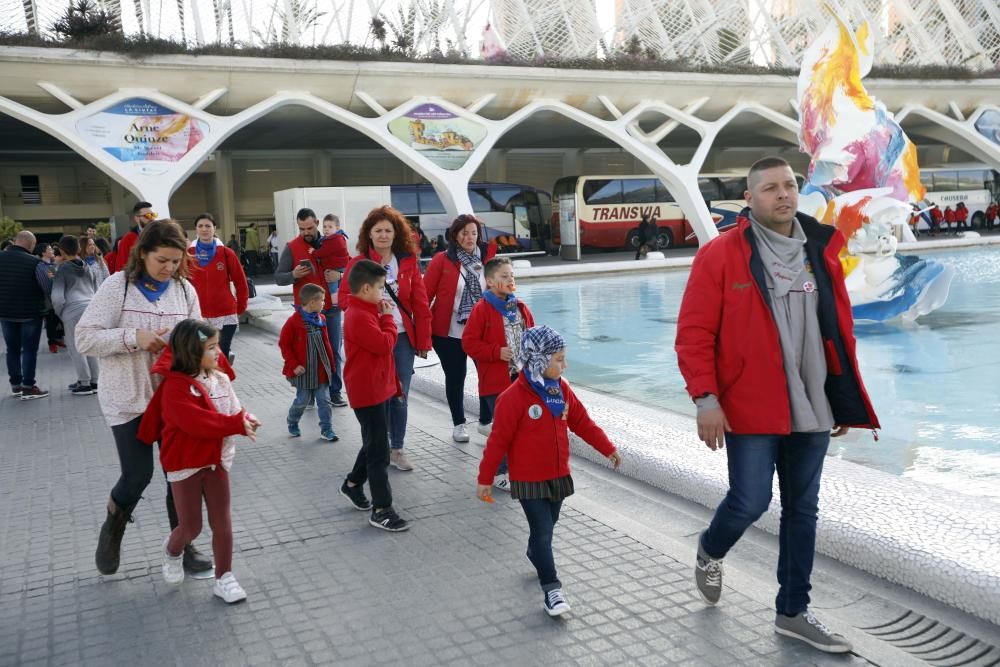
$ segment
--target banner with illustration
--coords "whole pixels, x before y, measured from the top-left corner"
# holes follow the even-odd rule
[[[178,162],[204,139],[209,130],[206,123],[143,98],[132,98],[77,121],[76,129],[80,137],[110,154],[118,160],[129,165],[145,175],[158,175],[167,172],[171,164]]]
[[[466,162],[475,148],[487,135],[486,127],[472,120],[462,118],[435,104],[423,104],[413,108],[404,115],[389,122],[388,127],[392,134],[438,166],[448,170],[459,170]]]

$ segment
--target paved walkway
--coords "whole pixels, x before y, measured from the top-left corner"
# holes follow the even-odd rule
[[[876,660],[859,641],[858,655],[830,657],[772,633],[771,578],[732,574],[720,608],[706,609],[692,589],[690,556],[696,533],[690,518],[659,511],[653,490],[635,511],[646,490],[616,486],[615,476],[587,462],[575,463],[579,493],[568,501],[556,534],[556,560],[573,612],[557,621],[544,615],[534,571],[523,556],[527,527],[517,504],[502,496],[490,507],[473,498],[479,445],[456,446],[447,439],[451,427],[443,407],[414,395],[407,446],[419,469],[409,473],[390,472],[398,511],[414,525],[408,533],[394,535],[375,530],[336,491],[360,444],[358,425],[349,409],[334,410],[340,443],[318,441],[314,412],[306,412],[301,440],[286,438],[283,417],[293,394],[279,374],[280,360],[272,336],[247,328],[236,337],[238,393],[264,423],[257,443],[241,445],[233,471],[234,571],[250,596],[246,603],[229,607],[211,596],[210,582],[188,580],[177,590],[162,582],[159,556],[167,529],[163,477],[158,471],[125,536],[121,569],[116,576],[99,576],[92,558],[108,490],[117,476],[117,457],[95,397],[72,397],[64,388],[73,379],[68,354],[40,356],[39,378],[53,392],[49,399],[25,403],[5,395],[0,403],[0,665],[158,664],[197,665],[287,664],[430,665],[512,664],[601,665],[857,665]],[[680,546],[640,526],[647,515],[687,541]],[[204,533],[197,543],[207,551],[211,542]]]

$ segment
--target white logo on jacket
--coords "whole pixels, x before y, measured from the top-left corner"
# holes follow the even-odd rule
[[[542,406],[537,404],[534,404],[529,407],[528,412],[529,417],[535,420],[540,419],[543,413]]]

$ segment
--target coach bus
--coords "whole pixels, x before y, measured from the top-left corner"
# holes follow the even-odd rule
[[[997,201],[1000,196],[1000,173],[984,164],[957,164],[937,167],[920,167],[920,179],[927,191],[924,201],[924,207],[936,204],[942,212],[949,206],[954,210],[958,202],[963,202],[969,211],[968,219],[972,228],[983,228],[987,222],[985,213],[990,204]],[[918,225],[918,229],[928,229],[926,217]]]
[[[698,244],[693,228],[669,191],[657,177],[650,175],[618,176],[589,175],[560,178],[553,187],[553,237],[558,238],[559,205],[573,206],[579,223],[581,245],[594,248],[613,249],[634,249],[638,247],[637,227],[642,215],[649,214],[656,220],[659,230],[656,247],[660,250],[678,246],[694,246]],[[737,215],[745,206],[746,172],[702,174],[699,180],[699,188],[719,231],[735,224]]]

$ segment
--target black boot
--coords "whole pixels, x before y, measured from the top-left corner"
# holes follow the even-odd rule
[[[183,565],[185,570],[195,579],[202,579],[214,576],[213,560],[204,556],[191,542],[184,547],[183,554]],[[179,523],[177,514],[172,495],[166,496],[166,504],[171,530],[175,529]]]
[[[107,516],[99,534],[99,540],[95,557],[96,566],[100,573],[107,575],[115,574],[119,566],[121,541],[128,522],[132,522],[131,509],[126,510],[117,506],[113,499],[109,498],[107,509]]]

